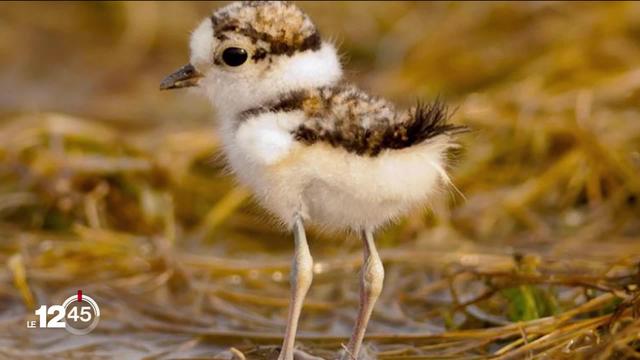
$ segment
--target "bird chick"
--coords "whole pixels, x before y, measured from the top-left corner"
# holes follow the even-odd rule
[[[306,240],[304,224],[311,223],[328,229],[356,231],[363,236],[364,260],[361,278],[359,311],[351,338],[342,359],[357,359],[367,325],[375,303],[382,289],[384,270],[373,240],[373,232],[385,224],[424,204],[438,189],[449,183],[447,172],[447,151],[456,146],[453,137],[465,128],[447,123],[448,111],[441,102],[400,110],[386,100],[372,96],[342,80],[342,69],[336,49],[332,43],[322,40],[316,27],[307,15],[292,3],[276,1],[231,2],[200,23],[190,37],[191,62],[167,77],[161,84],[161,90],[197,86],[207,96],[216,112],[223,151],[230,166],[240,182],[252,189],[259,202],[294,232],[295,253],[291,271],[291,300],[280,360],[293,360],[295,336],[303,301],[311,284],[313,263]]]

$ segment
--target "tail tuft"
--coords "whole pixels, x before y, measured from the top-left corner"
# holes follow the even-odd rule
[[[436,99],[435,101],[426,104],[419,102],[416,107],[409,110],[403,121],[394,124],[387,128],[386,133],[382,138],[381,148],[401,149],[415,145],[440,135],[453,135],[465,132],[469,130],[467,126],[447,123],[452,113],[443,101]]]

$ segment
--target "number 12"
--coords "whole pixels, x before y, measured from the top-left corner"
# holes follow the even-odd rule
[[[48,310],[46,305],[42,305],[35,311],[35,315],[39,316],[39,328],[65,328],[65,323],[63,320],[65,316],[65,309],[60,305],[55,305],[48,307]],[[47,322],[47,314],[52,315],[56,314],[52,319]]]

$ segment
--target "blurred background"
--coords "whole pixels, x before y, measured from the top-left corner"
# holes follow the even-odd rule
[[[404,106],[441,96],[456,110],[451,121],[474,128],[459,139],[464,146],[451,175],[460,193],[452,189],[377,236],[387,271],[385,289],[370,326],[367,355],[384,359],[474,358],[623,358],[640,356],[638,338],[640,235],[640,4],[631,2],[300,2],[324,35],[339,45],[349,81]],[[224,2],[14,2],[0,4],[0,332],[0,355],[9,358],[275,358],[288,303],[288,269],[293,242],[226,173],[217,149],[213,114],[206,100],[187,92],[158,92],[160,79],[188,61],[188,36],[197,23]],[[349,333],[356,314],[360,241],[351,235],[310,232],[316,275],[303,315],[299,345],[309,352],[330,359]],[[59,303],[81,288],[102,306],[102,322],[89,336],[73,336],[64,332],[27,329],[24,325],[39,305]]]

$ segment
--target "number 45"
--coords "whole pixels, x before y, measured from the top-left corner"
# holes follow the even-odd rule
[[[80,309],[80,315],[78,315],[78,308],[76,307],[71,308],[69,312],[66,317],[69,318],[74,319],[72,320],[77,321],[79,320],[83,322],[87,322],[91,320],[92,316],[89,306],[82,306]]]

